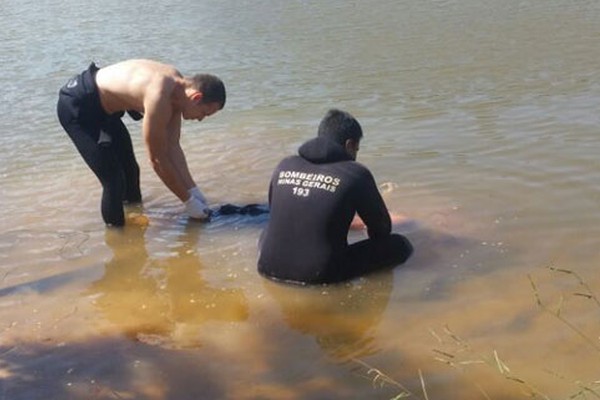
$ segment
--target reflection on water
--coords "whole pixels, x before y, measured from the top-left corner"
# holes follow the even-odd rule
[[[356,282],[339,287],[297,287],[264,280],[264,287],[281,309],[286,324],[292,329],[314,338],[318,344],[328,356],[339,362],[345,362],[379,352],[373,336],[379,321],[388,304],[390,294],[393,288],[393,275],[391,271],[385,271],[370,279],[362,279]]]
[[[203,265],[197,250],[198,239],[201,231],[199,225],[188,225],[179,238],[171,238],[175,243],[168,258],[156,260],[149,257],[145,242],[145,227],[129,226],[122,230],[107,229],[105,239],[114,256],[106,263],[104,276],[90,285],[89,294],[95,298],[93,303],[110,322],[116,325],[130,338],[146,342],[157,342],[162,344],[188,347],[202,345],[194,342],[197,329],[211,321],[245,321],[248,317],[248,302],[241,289],[212,287],[202,276]]]

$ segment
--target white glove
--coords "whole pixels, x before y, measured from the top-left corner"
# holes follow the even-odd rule
[[[186,213],[192,218],[196,219],[205,220],[210,217],[210,210],[206,204],[194,196],[190,196],[188,200],[184,202]]]
[[[207,202],[206,198],[196,185],[194,187],[188,190],[188,193],[189,195],[198,199],[204,203],[207,204]]]

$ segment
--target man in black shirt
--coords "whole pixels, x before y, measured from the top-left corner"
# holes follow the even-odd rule
[[[372,175],[366,167],[355,161],[362,135],[360,124],[350,114],[333,108],[324,117],[319,126],[317,137],[303,144],[299,149],[299,155],[287,157],[279,163],[273,174],[269,189],[270,220],[261,238],[258,272],[271,279],[303,284],[333,283],[351,279],[379,269],[403,263],[412,254],[412,246],[404,236],[391,233],[391,221],[390,216]],[[366,225],[369,238],[349,245],[346,236],[356,213]]]

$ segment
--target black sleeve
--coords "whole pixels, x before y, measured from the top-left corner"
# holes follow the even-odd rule
[[[271,176],[268,189],[268,203],[270,207],[271,205],[272,194],[274,183],[279,173],[280,167],[282,162],[280,162],[274,170]]]
[[[391,220],[385,203],[378,189],[373,176],[369,171],[365,169],[363,176],[356,188],[357,200],[356,208],[358,214],[367,227],[369,238],[376,238],[389,235],[391,232]]]
[[[272,179],[269,185],[268,192],[268,203],[270,207],[271,205],[272,191],[273,186],[273,182]]]

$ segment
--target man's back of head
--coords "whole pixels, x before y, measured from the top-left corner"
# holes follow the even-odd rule
[[[358,143],[362,137],[362,128],[356,119],[350,113],[337,109],[330,109],[323,118],[320,123],[318,129],[318,136],[326,138],[344,146],[349,139],[350,139]]]

